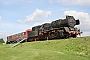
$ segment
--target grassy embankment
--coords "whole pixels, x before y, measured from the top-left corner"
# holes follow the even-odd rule
[[[56,40],[43,41],[29,42],[23,43],[13,48],[10,48],[11,45],[9,44],[0,44],[0,60],[90,60],[90,37],[85,37],[87,38],[75,38]]]

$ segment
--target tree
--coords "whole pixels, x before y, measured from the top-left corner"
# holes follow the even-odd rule
[[[3,39],[4,38],[0,38],[0,44],[5,43]]]

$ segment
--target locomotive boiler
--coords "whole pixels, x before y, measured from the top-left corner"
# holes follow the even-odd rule
[[[80,24],[79,20],[75,20],[73,16],[66,16],[66,19],[59,19],[55,21],[52,22],[51,25],[53,28],[57,28],[64,27],[70,27],[74,28],[75,25],[79,25]]]

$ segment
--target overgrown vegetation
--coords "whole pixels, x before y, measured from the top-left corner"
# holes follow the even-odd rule
[[[4,43],[4,41],[2,37],[0,40],[0,44]]]
[[[86,37],[82,38],[77,38],[63,39],[53,40],[45,41],[41,41],[31,42],[23,43],[13,48],[10,48],[11,44],[5,44],[7,45],[3,44],[5,45],[0,45],[0,59],[3,60],[90,60],[90,37]]]

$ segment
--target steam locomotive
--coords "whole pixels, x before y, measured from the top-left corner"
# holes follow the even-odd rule
[[[32,27],[32,29],[33,30],[29,29],[24,32],[18,33],[7,37],[7,43],[16,42],[21,40],[25,38],[26,38],[27,43],[28,42],[33,41],[37,41],[40,40],[38,41],[43,40],[49,40],[53,39],[66,38],[73,37],[74,38],[78,37],[76,36],[81,34],[81,33],[80,29],[76,28],[75,26],[80,24],[80,21],[78,20],[74,20],[76,19],[72,16],[66,16],[66,18],[64,19],[60,19],[50,22],[52,23],[47,23],[40,25]]]

